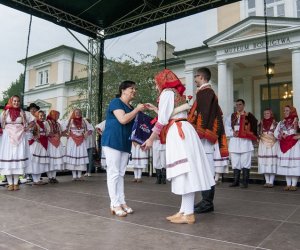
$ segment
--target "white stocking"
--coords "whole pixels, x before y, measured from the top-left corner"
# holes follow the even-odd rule
[[[292,184],[292,177],[290,176],[286,176],[286,180],[287,186],[291,186]]]
[[[137,179],[138,179],[138,169],[136,168],[134,168],[134,178]]]
[[[269,184],[272,184],[273,186],[275,178],[275,174],[270,174]]]
[[[270,174],[264,174],[267,185],[268,184],[270,183]]]
[[[215,181],[218,182],[220,177],[220,173],[215,173]]]
[[[19,175],[13,175],[13,183],[14,185],[18,185],[19,179]]]
[[[77,176],[76,170],[72,170],[72,174],[74,180],[75,178],[76,180]]]
[[[293,176],[291,177],[292,179],[292,186],[296,187],[297,185],[298,180],[298,176]]]
[[[7,181],[9,185],[13,185],[13,176],[11,175],[7,175],[7,177],[6,175]]]
[[[193,214],[194,212],[194,203],[195,193],[193,192],[194,193],[190,193],[182,195],[182,206],[184,210],[185,211],[183,211],[185,215]]]

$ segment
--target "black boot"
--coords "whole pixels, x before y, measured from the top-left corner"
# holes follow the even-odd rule
[[[161,180],[163,184],[166,184],[166,169],[164,168],[162,168],[162,179]]]
[[[157,180],[156,178],[156,184],[161,184],[162,178],[162,171],[160,169],[156,169],[156,176]]]
[[[243,182],[241,188],[248,188],[249,179],[250,169],[244,168],[242,168],[243,180]]]
[[[234,177],[234,182],[230,185],[228,186],[231,187],[235,187],[239,186],[240,178],[240,174],[241,170],[237,169],[233,169]]]
[[[215,191],[215,186],[212,186],[210,190],[203,191],[201,192],[202,196],[202,200],[194,206],[194,212],[199,214],[200,213],[206,213],[214,211],[214,205],[213,203]]]

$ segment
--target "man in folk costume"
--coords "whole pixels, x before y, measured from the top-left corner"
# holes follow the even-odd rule
[[[166,69],[155,75],[156,87],[159,93],[158,119],[153,129],[150,138],[141,147],[145,149],[152,147],[154,140],[159,136],[162,143],[166,143],[166,157],[167,179],[171,180],[172,192],[182,197],[181,207],[177,213],[166,218],[172,223],[181,224],[191,224],[195,223],[194,208],[194,202],[195,192],[208,190],[215,184],[203,146],[194,128],[187,120],[187,111],[189,107],[185,100],[183,93],[185,88],[179,79],[172,71]],[[157,109],[151,103],[145,106],[152,110]]]
[[[196,71],[195,82],[198,88],[196,96],[196,100],[193,105],[188,117],[188,121],[194,126],[200,138],[210,165],[210,169],[213,176],[215,175],[214,152],[214,146],[217,141],[219,145],[218,150],[220,149],[221,157],[228,157],[229,155],[228,150],[222,115],[223,115],[222,111],[218,103],[218,99],[209,82],[212,74],[208,68],[200,68]],[[214,206],[213,202],[215,191],[215,186],[212,186],[210,190],[202,191],[202,200],[195,205],[195,213],[204,213],[214,211]]]
[[[245,103],[243,99],[238,99],[236,102],[236,112],[231,115],[231,118],[226,121],[226,133],[229,138],[230,136],[229,148],[234,176],[234,182],[229,187],[235,187],[239,186],[240,180],[240,175],[241,169],[243,174],[243,179],[242,188],[248,188],[249,177],[251,165],[251,155],[253,150],[254,150],[252,141],[257,142],[257,130],[258,122],[254,115],[249,112],[245,112]]]

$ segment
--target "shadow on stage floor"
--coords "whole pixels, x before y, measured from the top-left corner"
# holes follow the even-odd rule
[[[175,225],[166,221],[165,217],[178,211],[180,197],[170,193],[170,183],[163,185],[156,185],[154,177],[143,177],[143,183],[131,183],[132,176],[126,176],[125,183],[126,203],[134,209],[135,213],[124,218],[119,218],[110,214],[109,209],[109,202],[105,174],[99,173],[87,178],[83,181],[72,181],[70,176],[58,176],[60,183],[41,186],[22,185],[20,191],[7,191],[5,187],[0,187],[1,206],[0,211],[0,249],[60,249],[124,249],[227,249],[300,249],[300,191],[286,193],[281,185],[271,189],[266,189],[259,185],[253,184],[247,189],[229,188],[227,182],[216,186],[215,212],[207,214],[197,215],[196,225]],[[198,193],[197,200],[201,199]]]

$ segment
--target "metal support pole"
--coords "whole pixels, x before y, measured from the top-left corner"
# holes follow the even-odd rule
[[[104,73],[103,75],[104,67],[104,40],[103,38],[99,38],[100,40],[100,47],[98,65],[99,63],[99,81],[98,86],[99,84],[98,93],[98,104],[99,102],[98,109],[98,120],[99,124],[103,119],[102,117],[103,113],[103,91]]]
[[[264,12],[265,30],[265,37],[266,55],[266,64],[267,70],[266,74],[267,78],[268,98],[269,109],[270,107],[271,109],[271,90],[270,83],[271,77],[268,71],[270,67],[269,52],[268,32],[267,21],[267,13],[266,4],[266,0],[264,0]]]

